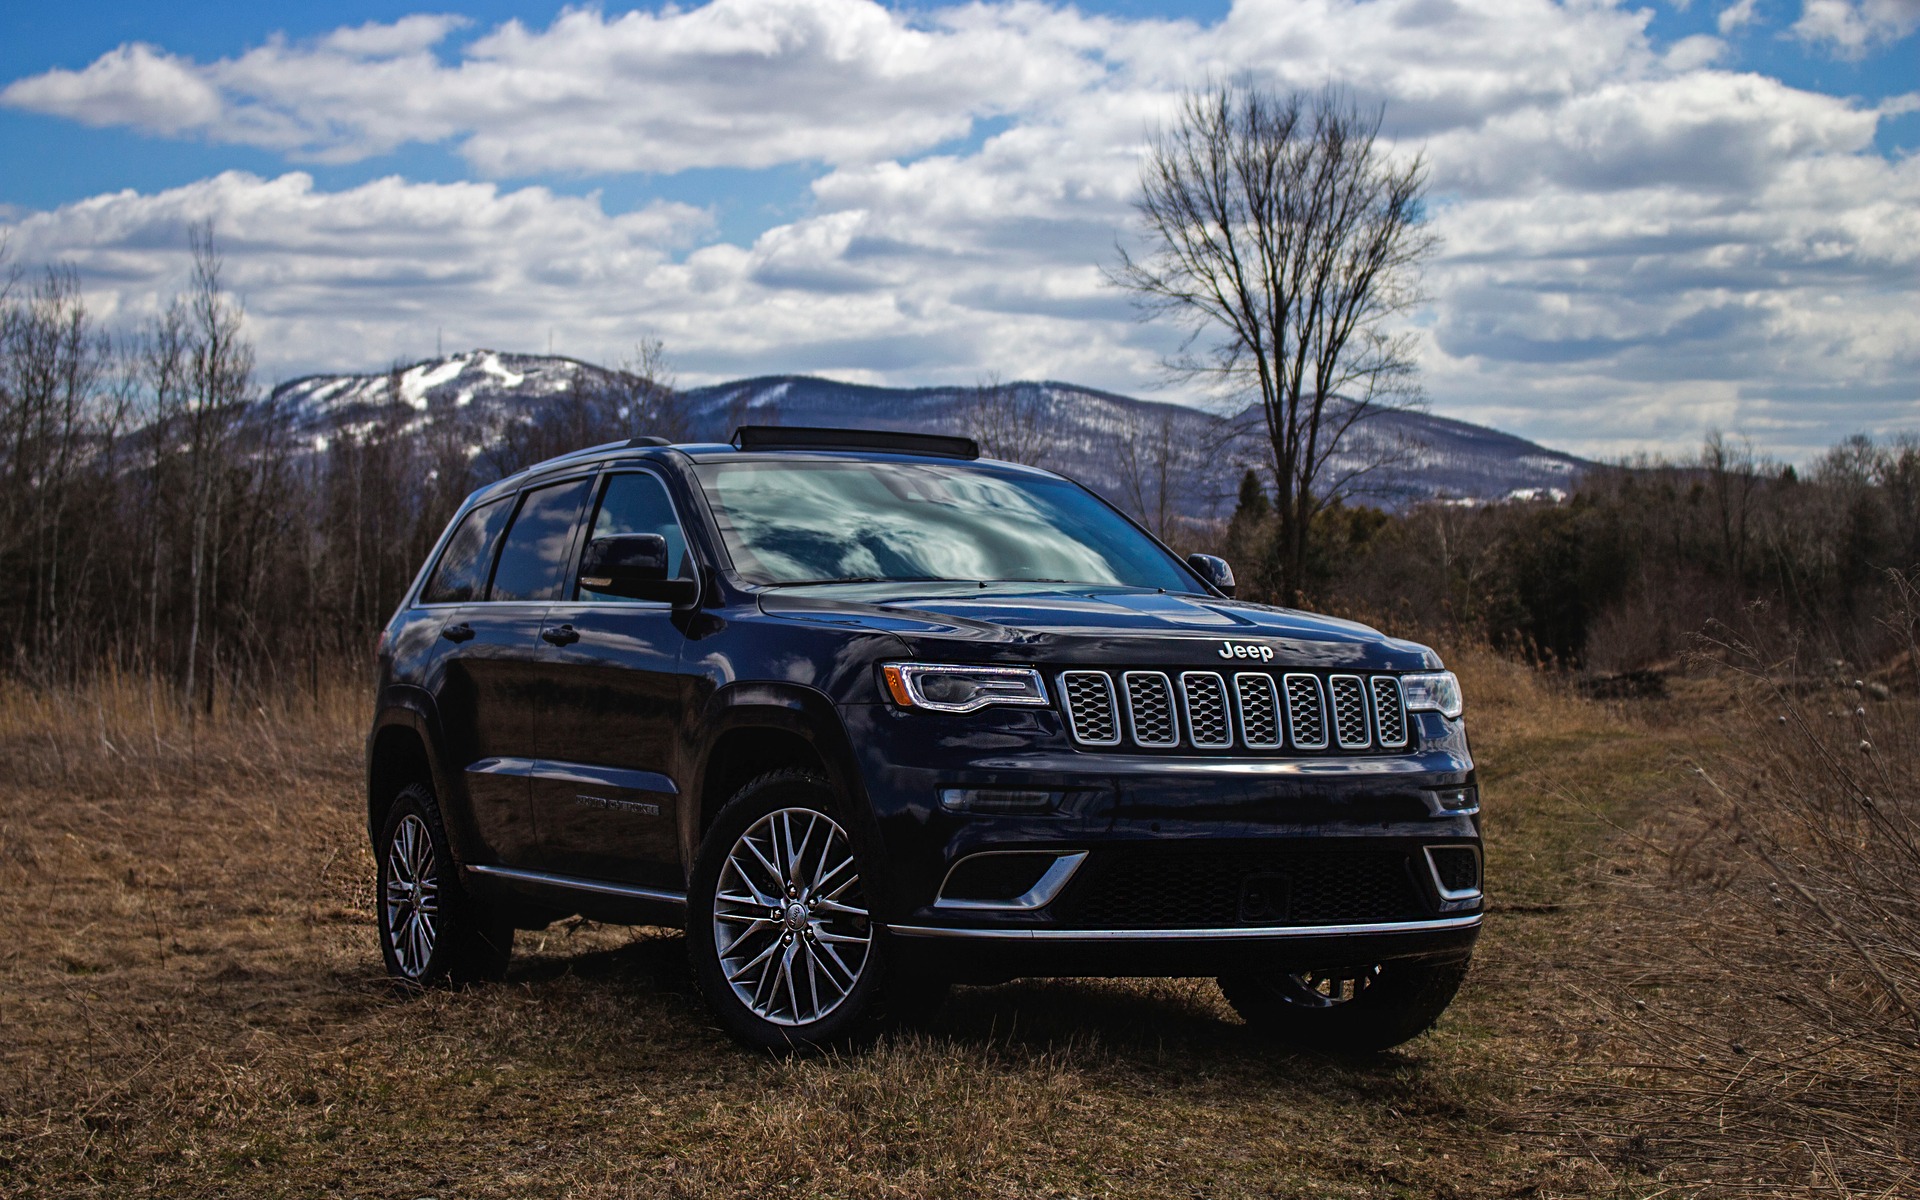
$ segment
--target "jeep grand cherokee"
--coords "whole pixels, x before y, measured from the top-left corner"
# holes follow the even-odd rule
[[[458,511],[381,637],[377,711],[368,744],[368,817],[378,865],[378,938],[391,975],[414,983],[499,976],[515,933],[567,917],[684,927],[696,983],[727,1030],[750,1045],[786,1050],[845,1043],[936,1006],[947,984],[1039,975],[1213,975],[1244,1020],[1283,1044],[1351,1053],[1396,1045],[1431,1026],[1457,990],[1482,919],[1479,804],[1457,683],[1432,650],[1351,622],[1234,600],[1230,567],[1202,554],[1183,560],[1091,491],[1048,471],[982,459],[967,439],[841,430],[744,427],[730,444],[670,445],[644,437],[550,460],[478,491]]]

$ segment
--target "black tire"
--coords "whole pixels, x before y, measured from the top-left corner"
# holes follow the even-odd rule
[[[860,848],[842,798],[827,780],[804,770],[784,769],[762,775],[739,790],[716,816],[699,849],[689,888],[688,945],[696,984],[726,1032],[751,1048],[785,1055],[859,1046],[893,1024],[925,1020],[939,1006],[947,988],[942,981],[898,971],[887,932],[871,906],[869,856]],[[783,853],[789,890],[778,889]],[[832,870],[842,858],[852,865]]]
[[[443,982],[462,984],[503,979],[512,952],[513,924],[490,913],[463,889],[445,826],[431,789],[418,783],[400,790],[386,818],[375,851],[377,865],[376,924],[386,970],[395,981],[408,986],[427,986]]]
[[[1391,962],[1372,967],[1335,972],[1248,972],[1221,977],[1218,983],[1226,999],[1252,1030],[1290,1050],[1342,1056],[1370,1055],[1400,1045],[1428,1031],[1447,1008],[1467,974],[1469,959]]]

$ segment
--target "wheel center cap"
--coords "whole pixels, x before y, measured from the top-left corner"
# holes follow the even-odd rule
[[[785,921],[790,928],[796,931],[804,929],[807,924],[807,910],[802,904],[795,902],[787,906],[785,912]]]

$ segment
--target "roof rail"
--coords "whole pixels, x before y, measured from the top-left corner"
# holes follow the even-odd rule
[[[980,450],[974,438],[893,431],[796,426],[741,426],[735,430],[731,443],[739,450],[867,450],[972,460],[980,458]]]
[[[667,438],[650,435],[640,435],[625,440],[604,443],[571,451],[545,459],[530,465],[520,473],[532,472],[540,469],[605,452],[626,449],[667,446],[672,444]]]

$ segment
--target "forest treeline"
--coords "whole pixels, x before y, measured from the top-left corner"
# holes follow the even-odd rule
[[[1802,469],[1758,456],[1747,443],[1713,433],[1695,458],[1681,462],[1644,458],[1589,470],[1566,500],[1474,505],[1427,503],[1396,514],[1334,503],[1316,517],[1309,575],[1310,596],[1323,607],[1362,616],[1401,632],[1481,639],[1548,664],[1612,674],[1673,666],[1711,621],[1796,649],[1803,668],[1880,667],[1910,648],[1912,633],[1895,617],[1920,568],[1920,438],[1851,436]],[[1258,476],[1248,475],[1221,544],[1257,597],[1272,594],[1271,516]]]
[[[473,489],[553,454],[639,432],[688,437],[691,418],[654,342],[615,369],[578,374],[571,393],[533,419],[517,413],[423,412],[403,400],[396,370],[390,400],[372,419],[316,434],[259,388],[240,306],[224,291],[210,230],[193,231],[193,272],[184,290],[141,328],[113,337],[89,310],[72,271],[0,279],[0,639],[7,674],[41,686],[68,683],[107,667],[164,680],[196,706],[310,685],[342,664],[369,662],[373,638],[460,500]],[[1417,636],[1481,638],[1562,665],[1623,672],[1670,662],[1709,619],[1763,619],[1803,632],[1806,653],[1861,663],[1883,662],[1905,642],[1880,619],[1894,572],[1920,564],[1920,440],[1850,438],[1803,471],[1765,460],[1734,440],[1714,436],[1692,462],[1639,461],[1592,471],[1563,503],[1425,504],[1399,513],[1335,502],[1315,517],[1308,575],[1310,600]],[[1231,520],[1209,529],[1181,525],[1182,550],[1218,549],[1236,563],[1246,596],[1276,595],[1277,528],[1268,488],[1249,470]],[[1174,533],[1146,487],[1113,497],[1154,528]]]

